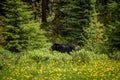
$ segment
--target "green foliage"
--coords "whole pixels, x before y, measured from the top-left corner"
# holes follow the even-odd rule
[[[43,47],[47,39],[46,38],[44,35],[44,31],[42,30],[40,30],[39,25],[38,23],[33,23],[35,22],[31,20],[32,18],[32,12],[28,9],[29,7],[24,3],[20,0],[10,0],[12,1],[7,0],[6,5],[4,5],[4,8],[6,11],[4,22],[5,30],[4,28],[3,35],[5,36],[6,40],[4,44],[4,48],[14,52],[19,52],[23,50],[29,49],[30,51],[30,49],[41,48]]]
[[[51,52],[48,50],[41,49],[39,50],[28,51],[27,56],[27,58],[31,58],[30,59],[35,61],[36,63],[40,63],[46,61],[44,62],[55,61],[62,62],[71,61],[72,59],[71,55],[70,57],[66,52],[66,54],[62,54],[55,51],[53,52]]]
[[[120,27],[120,22],[118,21],[114,22],[113,24],[109,25],[108,26],[106,34],[107,34],[108,38],[108,40],[109,44],[108,44],[111,52],[112,52],[117,49],[118,50],[120,50],[120,39],[119,32],[120,34],[120,29],[119,25]]]
[[[118,60],[120,60],[120,51],[114,51],[113,54],[113,59]]]
[[[82,63],[90,63],[95,61],[96,60],[108,60],[108,59],[107,55],[103,54],[94,54],[96,53],[89,51],[85,51],[83,48],[81,51],[77,51],[70,54],[70,55],[66,53],[62,53],[64,54],[54,51],[55,52],[50,52],[50,51],[45,49],[35,50],[23,52],[16,54],[11,53],[2,49],[1,48],[0,57],[1,57],[0,60],[0,65],[3,69],[3,67],[5,68],[9,68],[9,65],[15,65],[13,66],[18,65],[24,63],[32,63],[30,62],[36,63],[40,66],[39,67],[46,63],[58,62],[61,63],[67,64],[69,63],[74,64],[78,64],[78,65]]]
[[[11,52],[2,48],[0,48],[0,67],[1,69],[8,68],[9,68],[9,66],[14,64],[15,62],[14,63],[15,59],[15,55],[13,54],[11,54]]]
[[[108,26],[107,29],[107,33],[106,31],[107,37],[108,35],[110,50],[111,48],[114,52],[114,49],[120,50],[120,35],[119,37],[120,31],[120,26],[119,28],[120,24],[120,16],[118,15],[120,12],[119,6],[120,8],[120,3],[118,3],[115,1],[110,1],[112,2],[108,3],[107,7],[108,6],[109,13],[110,11],[109,16],[109,22],[107,26]]]
[[[96,54],[92,51],[86,51],[85,49],[81,49],[83,50],[73,53],[72,54],[73,61],[78,62],[82,62],[86,63],[93,62],[95,60],[108,60],[108,56],[105,54]]]
[[[89,16],[91,7],[90,6],[90,1],[87,0],[81,1],[68,0],[68,1],[66,0],[65,2],[64,0],[62,6],[59,6],[58,9],[62,14],[63,12],[63,17],[61,14],[61,18],[58,17],[54,23],[55,26],[52,27],[53,32],[53,36],[55,36],[59,38],[59,35],[61,36],[60,38],[64,43],[64,40],[68,42],[65,43],[70,43],[81,44],[82,42],[81,34],[83,33],[83,29],[81,28],[88,26],[89,24]],[[64,38],[62,39],[61,38],[62,36]]]
[[[8,65],[3,65],[5,66],[1,69],[0,70],[0,76],[1,80],[19,79],[21,80],[23,79],[28,80],[33,79],[42,80],[49,80],[53,79],[62,80],[76,80],[97,79],[97,80],[102,79],[114,79],[118,80],[120,78],[119,75],[120,63],[119,61],[109,60],[107,59],[106,55],[104,55],[94,54],[94,52],[83,50],[77,52],[71,53],[71,55],[66,54],[62,54],[58,52],[54,52],[50,54],[50,52],[47,48],[45,49],[37,50],[33,50],[25,52],[22,53],[20,58],[17,64],[12,63],[15,62],[17,57],[20,54],[14,54],[14,55],[9,53],[9,55],[13,55],[11,59],[6,59],[6,61]],[[79,55],[81,58],[80,57],[81,63],[78,58]],[[0,55],[0,59],[1,61],[1,57]],[[82,62],[83,60],[85,63]],[[92,61],[87,61],[90,60]]]
[[[50,52],[49,50],[39,49],[41,50],[37,50],[27,51],[24,56],[23,58],[22,56],[22,59],[28,61],[32,60],[39,64],[44,62],[48,62],[55,61],[64,63],[69,62],[77,63],[75,62],[79,63],[83,63],[81,62],[86,63],[93,62],[95,60],[108,60],[108,56],[105,54],[95,54],[95,53],[91,51],[87,51],[83,49],[79,51],[73,52],[69,55],[70,54],[65,53],[61,53],[56,51]]]
[[[110,58],[110,59],[119,60],[120,60],[120,51],[118,50],[114,50],[112,53],[108,54]]]
[[[85,45],[87,50],[90,50],[95,52],[96,53],[106,53],[106,52],[108,49],[105,44],[107,40],[107,39],[104,34],[105,32],[104,27],[101,23],[97,22],[94,22],[94,19],[92,23],[90,23],[90,27],[85,28],[86,36],[88,37],[84,37],[84,39],[86,44]]]
[[[114,52],[114,49],[120,50],[120,45],[119,47],[120,43],[120,37],[119,36],[120,32],[120,28],[119,30],[120,26],[119,28],[120,24],[120,17],[119,12],[120,14],[120,7],[119,9],[120,5],[120,2],[117,0],[106,0],[108,1],[104,0],[97,0],[96,9],[99,13],[99,19],[106,27],[106,31],[105,35],[107,35],[108,39],[108,40],[107,44],[109,49],[109,53],[107,54]]]
[[[108,49],[106,45],[107,39],[106,35],[105,34],[105,26],[101,23],[98,21],[98,19],[95,7],[95,3],[94,3],[90,6],[92,6],[93,10],[91,13],[90,24],[89,22],[89,27],[84,28],[85,34],[85,36],[83,37],[85,41],[85,43],[86,49],[92,51],[96,53],[106,53]]]

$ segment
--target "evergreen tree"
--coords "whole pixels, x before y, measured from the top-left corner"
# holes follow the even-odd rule
[[[56,36],[59,37],[58,35],[59,35],[63,37],[67,42],[71,43],[80,44],[82,43],[82,39],[83,27],[87,27],[89,24],[89,17],[91,8],[90,5],[90,1],[88,0],[76,0],[78,1],[72,0],[61,0],[63,4],[62,4],[56,9],[60,11],[58,12],[63,14],[63,16],[59,16],[58,19],[54,20],[56,21],[56,24],[54,28],[53,29],[53,33],[56,34],[57,34]]]
[[[110,52],[114,50],[115,49],[116,49],[120,50],[120,36],[119,38],[120,30],[120,26],[119,28],[120,24],[120,17],[119,12],[120,14],[120,7],[119,9],[120,5],[120,1],[118,0],[97,0],[96,8],[99,13],[98,18],[99,16],[99,19],[103,24],[104,22],[104,26],[105,24],[107,31],[106,29],[106,34],[108,37],[108,41],[107,45],[109,46],[110,50]]]
[[[96,53],[107,53],[105,52],[109,49],[106,47],[107,37],[105,35],[105,28],[104,24],[100,23],[100,21],[98,21],[98,20],[95,4],[96,4],[96,0],[92,0],[94,1],[91,0],[91,5],[92,8],[90,20],[89,27],[84,28],[85,32],[86,32],[86,36],[84,36],[85,41],[86,45],[85,43],[85,47],[87,50],[94,51]]]
[[[109,44],[110,48],[111,49],[115,50],[114,49],[120,50],[120,14],[119,16],[120,10],[120,2],[116,0],[111,0],[107,5],[107,6],[109,13],[108,18],[109,20],[107,26],[107,32],[106,32],[108,36],[109,40]]]
[[[29,7],[24,3],[20,0],[7,0],[6,4],[5,4],[3,9],[6,11],[5,14],[4,24],[4,28],[3,35],[5,36],[6,40],[4,44],[4,48],[5,48],[11,51],[17,52],[28,49],[42,48],[44,46],[46,39],[44,35],[43,36],[43,31],[39,29],[39,25],[38,23],[34,23],[32,20],[32,12],[28,9]]]

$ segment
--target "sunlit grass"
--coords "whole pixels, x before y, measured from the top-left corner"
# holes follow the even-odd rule
[[[72,55],[57,53],[59,52],[54,52],[54,54],[50,53],[49,51],[43,50],[34,50],[36,51],[32,51],[22,54],[20,58],[21,59],[18,59],[17,55],[15,55],[7,56],[11,59],[4,58],[1,54],[1,58],[2,58],[0,63],[1,63],[0,76],[0,80],[120,80],[120,61],[107,59],[109,58],[104,54],[100,55],[101,54],[95,54],[91,52],[83,50],[70,54]],[[16,61],[16,58],[19,60]]]
[[[23,62],[25,61],[18,63],[20,64],[14,65],[10,65],[9,68],[4,68],[4,69],[0,71],[0,74],[1,80],[119,80],[120,78],[120,63],[119,61],[107,60],[98,60],[88,63],[83,63],[77,64],[73,62],[68,62],[64,63],[56,61],[48,61],[39,63],[35,63],[37,62],[30,60],[32,61]]]

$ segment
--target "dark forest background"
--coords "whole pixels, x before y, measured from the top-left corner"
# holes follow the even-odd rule
[[[0,46],[6,50],[8,50],[12,52],[21,52],[21,51],[37,49],[47,47],[45,46],[50,46],[49,43],[61,43],[68,44],[66,43],[74,44],[80,46],[81,49],[92,51],[96,53],[103,53],[108,54],[111,58],[113,54],[113,53],[118,52],[119,52],[120,48],[120,1],[118,0],[0,0]],[[119,55],[118,53],[113,55]]]

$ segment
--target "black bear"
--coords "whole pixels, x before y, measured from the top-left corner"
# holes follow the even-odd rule
[[[51,47],[50,49],[53,51],[55,50],[61,52],[61,53],[65,53],[65,52],[69,53],[75,50],[79,50],[75,45],[69,44],[62,44],[54,43]]]

